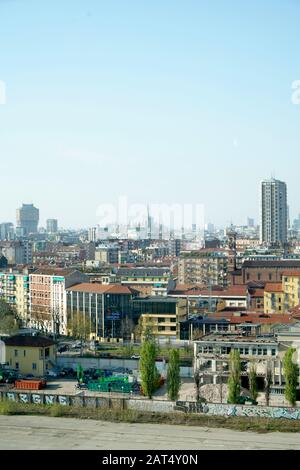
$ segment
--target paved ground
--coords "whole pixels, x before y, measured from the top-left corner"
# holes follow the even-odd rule
[[[209,449],[213,450],[238,449],[300,449],[300,433],[277,433],[259,434],[248,432],[240,432],[221,429],[151,424],[138,424],[112,423],[89,420],[82,420],[67,418],[58,418],[31,416],[0,416],[0,450],[26,449],[71,449],[75,450],[84,449],[114,450],[118,449],[125,450],[157,450],[161,449],[168,450],[192,449],[196,450]]]

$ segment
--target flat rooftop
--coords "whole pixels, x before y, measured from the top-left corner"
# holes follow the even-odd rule
[[[271,337],[270,338],[266,337],[256,336],[245,336],[234,334],[208,334],[200,339],[193,342],[198,343],[205,343],[209,342],[212,343],[218,342],[227,343],[251,343],[268,344],[272,344],[276,345],[278,344],[275,338]]]

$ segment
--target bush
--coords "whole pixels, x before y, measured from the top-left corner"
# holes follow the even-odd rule
[[[20,409],[19,404],[13,401],[5,400],[1,402],[0,403],[0,414],[3,415],[11,415],[20,414]]]
[[[53,404],[55,405],[50,405],[49,409],[49,413],[51,417],[61,417],[65,415],[67,410],[66,411],[66,406],[61,405],[57,404]]]

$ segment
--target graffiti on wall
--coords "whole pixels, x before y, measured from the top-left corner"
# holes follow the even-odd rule
[[[281,407],[251,406],[238,405],[220,404],[199,403],[178,401],[176,404],[177,406],[184,407],[187,412],[194,413],[205,413],[209,415],[221,416],[254,417],[277,418],[296,419],[300,419],[300,409],[295,408]]]

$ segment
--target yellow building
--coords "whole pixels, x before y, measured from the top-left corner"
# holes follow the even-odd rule
[[[169,297],[162,297],[154,296],[150,297],[137,299],[133,301],[135,313],[139,313],[140,315],[142,328],[142,338],[147,331],[149,334],[154,336],[159,339],[180,339],[180,326],[179,324],[181,320],[185,320],[187,315],[187,304],[185,299],[177,299]]]
[[[300,271],[288,271],[283,273],[282,280],[282,285],[285,297],[285,310],[292,308],[300,304]]]
[[[29,311],[30,306],[29,283],[29,275],[20,274],[16,276],[15,281],[15,300],[16,310],[20,319],[21,319],[24,325],[27,325],[30,317],[30,309]]]
[[[285,309],[284,304],[284,293],[282,283],[266,283],[264,291],[264,314],[279,313],[283,313]]]
[[[8,272],[0,272],[0,298],[3,300],[15,309],[19,317],[23,322],[24,325],[26,325],[28,319],[29,313],[29,307],[30,303],[29,296],[29,276],[25,274],[18,273],[12,271]]]
[[[22,374],[31,374],[38,377],[46,375],[48,370],[55,366],[56,358],[55,343],[49,339],[41,336],[19,335],[4,338],[0,343],[0,363],[7,363],[12,368],[17,370]]]

